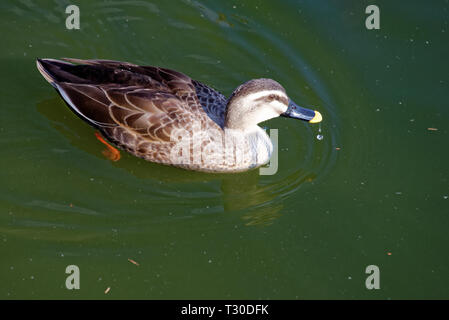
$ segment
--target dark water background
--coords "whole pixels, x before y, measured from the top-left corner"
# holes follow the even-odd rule
[[[449,2],[441,1],[76,1],[81,11],[81,30],[66,30],[65,25],[67,1],[18,0],[0,2],[0,29],[2,34],[0,96],[0,298],[133,298],[156,299],[208,298],[229,299],[310,299],[449,298],[449,199],[448,176]],[[94,130],[74,116],[35,68],[35,57],[64,57],[113,59],[176,69],[229,95],[241,83],[251,78],[270,77],[280,82],[297,103],[318,109],[323,115],[323,140],[317,140],[318,126],[281,118],[264,123],[266,127],[279,129],[279,171],[273,176],[259,176],[256,171],[233,175],[208,175],[155,165],[122,153],[122,160],[114,164],[102,156],[103,146],[94,138]],[[81,290],[71,292],[65,288],[65,268],[72,263],[81,269]],[[365,7],[377,3],[381,14],[381,30],[365,29]],[[380,267],[381,290],[365,289],[365,267],[373,264]]]

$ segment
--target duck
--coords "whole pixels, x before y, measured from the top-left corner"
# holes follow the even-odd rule
[[[61,58],[61,60],[45,58],[37,58],[36,62],[38,71],[53,86],[70,109],[80,118],[96,129],[97,138],[108,146],[110,159],[117,160],[120,156],[116,147],[148,161],[195,171],[214,173],[231,173],[247,171],[267,164],[274,149],[268,133],[257,124],[280,116],[315,123],[322,122],[322,115],[318,111],[302,107],[293,102],[288,96],[285,89],[275,80],[266,78],[252,79],[238,86],[228,98],[211,87],[199,82],[180,72],[162,67],[137,65],[132,63],[112,60]]]

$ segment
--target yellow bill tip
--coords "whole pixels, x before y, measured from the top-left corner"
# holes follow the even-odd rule
[[[322,117],[321,113],[315,110],[314,113],[315,111],[315,115],[310,121],[309,119],[309,123],[318,123],[322,121]]]

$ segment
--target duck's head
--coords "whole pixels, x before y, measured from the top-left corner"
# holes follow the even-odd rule
[[[264,121],[281,116],[307,121],[310,123],[319,123],[322,119],[321,114],[317,111],[304,108],[299,106],[289,99],[284,88],[277,82],[271,79],[263,79],[253,79],[237,87],[228,101],[225,124],[225,128],[245,130],[249,129]]]

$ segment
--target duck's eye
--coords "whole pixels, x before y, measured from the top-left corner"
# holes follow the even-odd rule
[[[270,94],[268,97],[268,102],[269,102],[273,101],[276,97],[274,94]]]

